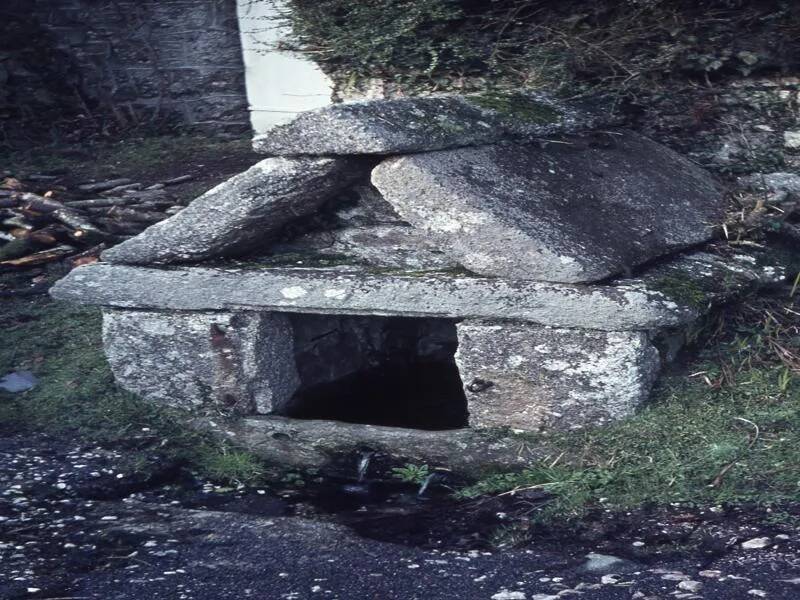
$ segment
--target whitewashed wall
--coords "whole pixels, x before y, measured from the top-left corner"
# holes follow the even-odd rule
[[[284,0],[237,0],[239,22],[245,66],[246,86],[252,125],[256,134],[265,132],[273,126],[288,121],[297,113],[329,104],[333,90],[333,83],[316,65],[299,54],[276,50],[276,46],[287,33],[284,25],[278,19],[280,11],[286,10]]]

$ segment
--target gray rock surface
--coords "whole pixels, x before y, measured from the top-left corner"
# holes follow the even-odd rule
[[[702,313],[715,306],[755,291],[760,287],[784,283],[792,275],[792,267],[779,254],[763,253],[735,253],[726,256],[705,251],[685,255],[673,260],[656,264],[638,277],[620,280],[624,285],[639,286],[659,291],[680,305],[693,307]]]
[[[285,315],[266,313],[178,312],[154,312],[105,309],[103,316],[103,336],[105,352],[117,380],[124,388],[149,400],[170,406],[215,414],[221,412],[233,414],[267,413],[279,408],[289,400],[299,385],[293,354],[294,347],[291,327]]]
[[[356,424],[319,420],[296,420],[273,416],[229,420],[202,418],[195,421],[195,426],[210,430],[243,446],[270,462],[296,468],[320,468],[329,473],[352,476],[353,466],[348,464],[349,473],[338,472],[334,458],[368,449],[400,459],[437,466],[442,466],[461,474],[478,475],[488,468],[509,469],[522,467],[542,457],[542,448],[529,448],[520,452],[518,436],[511,434],[501,435],[467,428],[442,431],[436,431]]]
[[[163,264],[199,261],[222,256],[236,256],[264,244],[277,234],[288,222],[315,211],[324,203],[364,174],[364,165],[355,159],[272,158],[261,161],[246,171],[222,183],[193,201],[189,206],[175,215],[150,227],[141,234],[104,252],[103,259],[110,262],[130,264]]]
[[[644,284],[609,286],[575,286],[537,282],[493,279],[433,272],[376,274],[368,270],[351,268],[311,269],[234,269],[190,267],[164,269],[100,263],[76,268],[53,287],[50,292],[56,298],[76,302],[121,308],[162,309],[197,311],[247,310],[362,315],[389,315],[413,317],[518,319],[546,325],[608,330],[647,329],[678,325],[693,321],[701,311],[690,305],[680,305],[661,292],[647,289]]]
[[[509,427],[532,431],[557,428],[564,429],[598,425],[630,416],[647,399],[660,367],[660,358],[644,332],[605,332],[541,327],[525,323],[465,321],[457,325],[459,342],[456,359],[467,396],[471,427]]]
[[[373,186],[358,186],[344,197],[335,199],[309,218],[288,225],[283,235],[285,239],[270,248],[270,256],[264,257],[266,261],[306,264],[329,261],[337,264],[343,261],[382,268],[427,269],[454,268],[458,265],[443,252],[430,240],[425,232],[412,227],[399,216]],[[250,259],[258,262],[258,256]]]
[[[795,194],[800,194],[800,174],[789,172],[774,172],[772,173],[758,173],[746,176],[740,177],[739,182],[744,185],[758,191],[774,192],[785,192]]]
[[[372,182],[405,221],[429,233],[433,242],[468,269],[483,275],[562,282],[588,282],[615,275],[656,257],[706,241],[712,236],[712,226],[722,221],[725,203],[710,174],[667,148],[631,132],[622,131],[586,137],[569,137],[539,146],[483,146],[389,158],[373,170]]]
[[[292,121],[254,138],[254,149],[260,153],[276,155],[341,155],[406,153],[494,143],[510,139],[530,139],[559,132],[585,130],[600,125],[600,119],[536,93],[528,92],[514,92],[479,95],[442,95],[358,101],[335,104],[301,114]]]
[[[0,379],[0,390],[12,393],[18,393],[27,391],[33,389],[38,383],[38,379],[31,371],[22,370],[9,373]]]

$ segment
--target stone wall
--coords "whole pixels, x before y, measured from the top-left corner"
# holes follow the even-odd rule
[[[62,69],[75,73],[74,92],[78,95],[84,119],[104,129],[150,126],[180,126],[209,131],[247,131],[249,127],[246,95],[235,0],[30,0],[23,2],[12,0],[3,11],[25,20],[32,32],[38,25],[37,44],[50,44],[53,55],[66,65]],[[10,77],[5,84],[11,91],[21,78]],[[63,98],[64,103],[74,103],[75,98]],[[25,98],[20,95],[16,104],[25,103]]]

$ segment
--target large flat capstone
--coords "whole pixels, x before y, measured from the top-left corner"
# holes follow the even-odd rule
[[[336,104],[303,113],[289,123],[275,127],[268,133],[254,137],[254,148],[257,152],[275,155],[341,155],[406,153],[495,143],[508,140],[529,140],[542,135],[591,129],[601,123],[599,118],[539,94],[528,92],[513,92],[476,95],[442,95],[359,101]]]
[[[199,197],[179,213],[150,227],[143,233],[104,252],[103,259],[110,262],[130,264],[160,264],[194,262],[221,256],[236,256],[263,244],[279,233],[287,223],[317,210],[321,205],[365,174],[365,165],[356,159],[306,158],[272,158],[261,161],[246,171],[222,183]]]
[[[488,276],[560,282],[591,282],[618,274],[653,258],[709,240],[714,225],[722,221],[725,200],[709,174],[669,149],[632,132],[618,131],[583,137],[568,137],[541,145],[499,145],[424,153],[386,159],[373,171],[372,180],[387,201],[412,225],[429,233],[431,240],[467,269]]]
[[[50,292],[55,298],[110,307],[202,311],[260,311],[417,317],[516,319],[554,326],[609,330],[648,329],[679,325],[693,320],[699,313],[696,306],[678,304],[660,291],[647,289],[645,285],[595,286],[575,286],[528,281],[517,281],[429,272],[410,274],[373,274],[369,269],[347,268],[264,268],[248,269],[189,267],[155,268],[98,263],[77,268],[53,287]]]
[[[456,271],[376,271],[369,267],[352,266],[307,268],[144,267],[101,263],[76,268],[50,290],[54,298],[109,307],[155,310],[217,311],[255,311],[438,318],[514,319],[555,327],[580,328],[612,331],[627,330],[650,330],[688,324],[714,306],[759,287],[785,281],[788,271],[778,258],[762,252],[740,253],[724,256],[702,251],[660,263],[634,279],[621,279],[607,285],[576,285],[479,277]]]

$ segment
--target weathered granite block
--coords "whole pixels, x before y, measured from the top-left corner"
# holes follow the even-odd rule
[[[264,244],[279,233],[286,223],[313,212],[364,174],[364,165],[356,159],[297,159],[275,158],[261,161],[246,171],[222,183],[199,197],[179,213],[150,227],[141,234],[104,252],[103,259],[109,262],[132,264],[165,264],[198,261],[223,256],[235,256]]]
[[[358,101],[335,104],[303,113],[289,123],[275,127],[270,132],[254,137],[254,149],[259,153],[279,155],[341,155],[406,153],[495,143],[506,140],[529,140],[538,136],[588,129],[603,124],[600,118],[540,94],[529,92],[470,95],[444,94],[428,96]]]
[[[125,388],[147,399],[166,405],[202,412],[220,412],[238,414],[267,414],[288,402],[299,385],[299,378],[295,367],[293,334],[287,316],[273,313],[204,312],[155,312],[105,309],[103,321],[103,335],[105,351],[117,381]]]
[[[312,262],[328,259],[336,263],[344,261],[354,264],[363,264],[381,268],[410,269],[444,269],[457,267],[457,263],[451,259],[429,239],[427,234],[405,222],[372,185],[359,185],[327,203],[319,212],[304,219],[289,224],[283,233],[283,239],[270,248],[268,260],[280,260],[282,255],[292,257],[293,264],[305,261],[303,257],[309,257]]]
[[[587,137],[570,136],[541,146],[500,145],[416,154],[387,159],[374,169],[371,180],[402,218],[423,231],[452,258],[471,271],[489,276],[571,283],[597,281],[623,272],[662,255],[709,240],[715,224],[722,222],[725,201],[710,174],[669,149],[632,132],[619,131]]]
[[[658,353],[643,332],[607,332],[551,328],[516,322],[464,321],[457,326],[459,341],[456,359],[467,396],[471,427],[508,427],[531,431],[549,428],[575,428],[600,424],[629,416],[646,400],[659,371],[660,361]]]

